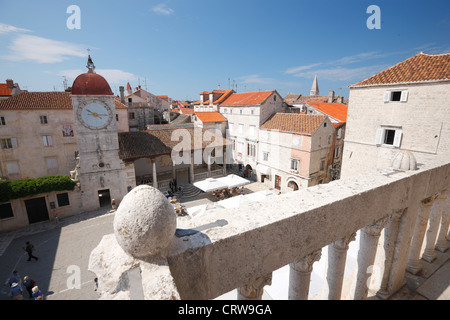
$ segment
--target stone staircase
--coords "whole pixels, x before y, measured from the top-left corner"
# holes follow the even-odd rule
[[[182,186],[182,192],[178,191],[174,193],[175,198],[181,201],[185,201],[193,198],[197,196],[203,192],[192,184],[187,184]]]

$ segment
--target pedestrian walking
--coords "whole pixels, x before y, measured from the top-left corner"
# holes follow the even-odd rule
[[[28,259],[27,261],[31,261],[32,258],[36,260],[37,262],[38,258],[32,254],[35,249],[33,245],[28,241],[26,243],[26,247],[24,249],[27,253],[29,258]]]
[[[29,295],[30,300],[32,298],[33,298],[32,288],[35,286],[36,282],[29,277],[30,276],[25,276],[24,279],[23,284]]]
[[[12,282],[11,288],[8,294],[9,297],[14,300],[23,300],[23,290],[19,283],[14,282],[13,284]]]
[[[116,211],[117,207],[117,205],[115,199],[112,199],[111,204],[112,209],[115,211]]]
[[[34,286],[32,289],[33,294],[32,294],[36,301],[37,300],[41,300],[43,299],[43,295],[41,291],[39,290],[38,286]]]
[[[15,283],[20,284],[21,282],[21,277],[17,270],[14,270],[12,275],[9,280],[8,284],[9,284],[11,287],[13,283]]]
[[[52,211],[55,222],[56,223],[58,223],[58,211],[56,209],[52,209],[54,210]]]

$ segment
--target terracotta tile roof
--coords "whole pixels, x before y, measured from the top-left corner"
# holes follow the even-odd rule
[[[149,158],[161,155],[171,155],[172,149],[181,151],[181,142],[183,138],[179,138],[179,140],[172,141],[172,135],[175,130],[184,130],[191,136],[191,150],[194,150],[198,146],[202,146],[202,148],[211,147],[211,140],[203,140],[203,134],[206,130],[196,127],[189,127],[185,128],[177,128],[153,130],[134,132],[118,132],[119,142],[119,155],[122,160],[127,161],[135,160],[141,158]],[[212,146],[214,146],[214,141],[223,141],[224,146],[232,143],[220,135],[218,140],[213,139]],[[200,135],[197,130],[202,130]]]
[[[72,101],[69,92],[25,92],[23,93],[5,100],[0,100],[0,110],[32,110],[55,109],[63,109],[72,110]],[[115,109],[129,109],[126,105],[121,103],[120,100],[115,99]]]
[[[194,109],[188,108],[180,108],[180,113],[183,114],[194,114]]]
[[[364,80],[349,86],[350,87],[367,86],[383,84],[389,84],[432,81],[443,80],[450,80],[450,53],[433,55],[421,52],[393,66],[370,77]]]
[[[227,120],[226,118],[222,116],[219,112],[195,112],[195,114],[201,122],[205,123],[208,122],[226,122]]]
[[[120,102],[120,99],[115,99],[115,108],[118,109],[128,109],[128,106]]]
[[[26,92],[21,94],[17,95],[5,100],[0,100],[0,109],[7,110],[14,110],[37,109],[72,109],[72,104],[69,92]]]
[[[250,92],[242,93],[235,93],[230,95],[226,100],[221,103],[221,105],[231,105],[229,106],[236,105],[259,105],[263,103],[268,99],[270,95],[277,91],[273,90],[271,91]]]
[[[7,88],[7,84],[5,83],[0,83],[0,96],[11,96],[12,92],[13,89],[11,89]]]
[[[327,117],[324,115],[311,115],[288,113],[275,113],[259,128],[263,129],[276,130],[287,132],[298,133],[310,134],[314,133],[317,129],[323,122]]]
[[[307,103],[322,112],[340,121],[341,122],[346,122],[347,120],[348,107],[346,105],[339,103],[317,103],[309,102]]]
[[[228,89],[230,90],[214,90],[210,92],[206,92],[206,91],[199,93],[202,95],[208,95],[209,98],[209,93],[218,94],[220,94],[220,97],[214,101],[213,100],[213,104],[222,104],[225,99],[226,99],[235,92],[233,89]],[[201,104],[201,100],[198,100],[198,101],[191,103],[194,105],[199,105]],[[205,101],[204,99],[203,103],[205,105],[209,105],[209,99]]]

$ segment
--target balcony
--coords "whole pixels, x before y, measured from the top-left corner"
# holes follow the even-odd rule
[[[313,264],[322,257],[326,265],[320,299],[388,299],[405,287],[405,281],[420,273],[422,261],[434,261],[438,255],[447,250],[450,211],[448,191],[450,184],[450,163],[436,159],[414,171],[382,170],[362,176],[351,177],[277,196],[268,200],[233,209],[216,210],[199,218],[177,219],[177,229],[187,231],[189,235],[171,236],[169,245],[157,255],[137,258],[126,253],[113,235],[105,236],[97,248],[91,253],[90,268],[105,285],[102,297],[106,299],[129,299],[137,296],[138,291],[142,299],[213,299],[236,289],[238,300],[261,299],[264,287],[272,282],[272,272],[289,264],[288,298],[295,300],[308,299]],[[356,243],[355,267],[351,273],[345,272],[349,246]],[[439,293],[448,292],[448,276],[447,283],[440,284]],[[121,281],[127,273],[132,281]]]

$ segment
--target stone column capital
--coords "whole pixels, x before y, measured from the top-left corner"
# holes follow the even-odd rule
[[[293,269],[299,272],[307,273],[311,273],[312,271],[312,267],[314,262],[319,261],[321,256],[321,249],[318,250],[313,252],[300,259],[296,259],[291,265]]]
[[[272,273],[270,273],[259,277],[251,283],[243,286],[243,287],[238,288],[238,299],[241,300],[261,300],[264,290],[264,286],[269,285],[271,285],[272,281]]]
[[[375,222],[374,224],[365,227],[361,230],[363,231],[367,234],[373,236],[380,236],[381,232],[386,225],[389,219],[389,216],[387,216]]]
[[[342,250],[348,250],[350,242],[355,240],[356,238],[356,233],[353,233],[343,238],[332,243],[332,245],[335,249]]]

